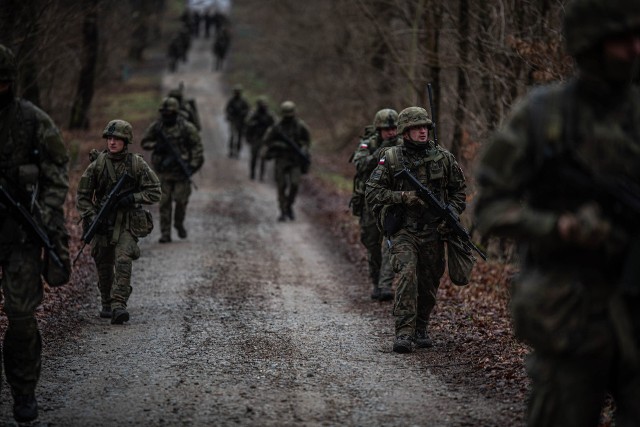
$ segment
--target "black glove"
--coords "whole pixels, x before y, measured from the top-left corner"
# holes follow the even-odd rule
[[[126,209],[132,207],[135,203],[135,199],[133,194],[129,194],[124,197],[118,201],[117,206],[118,209]]]

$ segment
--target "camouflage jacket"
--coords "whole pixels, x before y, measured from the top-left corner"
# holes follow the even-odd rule
[[[376,222],[375,217],[365,202],[365,194],[366,182],[377,165],[383,152],[388,148],[393,146],[402,144],[402,138],[398,137],[388,140],[384,140],[380,141],[380,135],[377,133],[370,137],[361,140],[353,156],[353,162],[356,168],[356,173],[354,178],[352,199],[351,203],[361,204],[361,208],[359,214],[361,218],[361,223],[371,224]]]
[[[426,206],[407,207],[402,204],[401,193],[405,191],[414,191],[410,184],[403,179],[398,179],[393,176],[405,167],[423,184],[429,188],[445,203],[451,205],[458,214],[462,213],[466,206],[466,182],[462,171],[451,153],[430,141],[427,149],[420,148],[404,140],[403,145],[387,148],[366,184],[366,201],[373,213],[380,220],[379,216],[384,215],[385,207],[398,206],[403,212],[403,228],[413,232],[425,231],[430,233],[434,232],[437,226],[443,219],[434,216]]]
[[[226,119],[232,123],[240,125],[244,124],[245,119],[250,109],[248,102],[241,96],[233,96],[228,102],[225,107]]]
[[[618,256],[615,250],[582,248],[562,243],[557,235],[556,224],[560,213],[573,212],[591,200],[597,202],[608,219],[616,226],[633,233],[637,226],[637,214],[616,208],[616,203],[607,196],[599,193],[591,183],[575,181],[570,174],[580,170],[593,177],[623,183],[628,190],[637,189],[640,181],[640,90],[635,86],[622,93],[607,93],[606,87],[593,85],[581,80],[573,80],[566,84],[539,88],[531,93],[515,107],[504,127],[493,135],[481,158],[477,171],[480,188],[476,209],[478,225],[483,232],[519,238],[526,242],[527,252],[525,262],[531,265],[561,265],[565,268],[573,267],[584,270],[581,266],[586,264],[599,270],[616,265]],[[640,190],[636,195],[640,201]]]
[[[181,167],[176,160],[172,150],[166,146],[160,134],[161,131],[167,142],[173,145],[181,155],[181,157],[194,174],[204,163],[203,146],[197,130],[193,124],[185,120],[179,116],[175,125],[167,127],[160,119],[151,124],[141,139],[141,145],[143,149],[152,151],[152,165],[154,169],[162,179],[183,180],[188,179],[183,172]]]
[[[308,154],[311,144],[310,131],[306,124],[300,119],[295,118],[291,120],[281,120],[267,130],[263,141],[267,147],[267,157],[275,159],[282,162],[287,162],[295,164],[300,164],[302,160],[289,145],[282,141],[280,135],[284,135],[298,145],[302,152]]]
[[[250,115],[246,123],[246,137],[248,142],[253,143],[261,143],[262,139],[268,128],[274,124],[275,120],[273,116],[267,108],[256,108]]]
[[[37,190],[36,202],[39,208],[42,223],[52,241],[60,250],[62,256],[67,253],[68,236],[64,223],[64,215],[63,208],[68,190],[68,154],[59,131],[49,116],[43,111],[27,101],[16,99],[0,111],[0,184],[15,198],[26,206],[30,205],[34,189]],[[0,245],[10,245],[33,239],[30,234],[26,234],[13,217],[0,209]]]
[[[126,152],[113,155],[104,150],[92,161],[84,172],[78,185],[76,205],[81,217],[88,222],[92,221],[99,210],[105,198],[123,174],[127,173],[134,178],[134,182],[122,191],[133,191],[135,206],[124,209],[118,209],[112,212],[109,222],[114,227],[114,235],[118,235],[115,231],[120,227],[128,227],[128,212],[141,204],[155,204],[161,199],[161,189],[158,177],[140,155]]]

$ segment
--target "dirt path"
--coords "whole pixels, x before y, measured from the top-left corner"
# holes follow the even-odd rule
[[[159,244],[157,230],[142,242],[142,258],[134,263],[133,292],[129,306],[131,321],[119,327],[97,317],[97,302],[80,313],[79,330],[58,349],[45,343],[44,367],[38,393],[41,410],[40,423],[53,426],[174,425],[356,425],[510,426],[515,409],[482,397],[475,391],[447,386],[446,379],[432,373],[430,366],[440,362],[438,346],[408,355],[391,353],[392,331],[390,305],[381,306],[368,301],[362,278],[325,231],[316,227],[307,212],[313,209],[312,200],[300,200],[296,222],[278,223],[274,184],[249,181],[246,146],[240,161],[226,158],[226,125],[221,114],[225,100],[219,76],[210,72],[211,62],[207,46],[197,40],[186,67],[164,79],[167,89],[184,82],[188,96],[196,97],[203,125],[206,158],[204,170],[195,177],[199,188],[192,196],[186,223],[189,238],[166,245]],[[9,405],[3,402],[2,422],[10,423]]]

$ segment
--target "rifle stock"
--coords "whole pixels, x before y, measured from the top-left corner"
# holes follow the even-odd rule
[[[455,235],[460,238],[462,244],[475,251],[483,260],[487,259],[486,254],[472,242],[469,233],[460,222],[458,215],[449,205],[445,205],[430,189],[422,184],[409,170],[405,168],[393,176],[397,179],[402,178],[406,179],[415,190],[418,196],[439,216],[444,219],[447,224]]]

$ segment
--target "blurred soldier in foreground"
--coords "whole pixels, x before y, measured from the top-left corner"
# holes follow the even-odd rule
[[[161,234],[160,243],[171,242],[172,203],[176,202],[173,222],[179,236],[182,240],[188,236],[184,223],[188,201],[193,183],[190,177],[204,164],[203,147],[197,130],[194,125],[179,115],[179,104],[175,98],[166,97],[160,107],[161,119],[154,122],[150,125],[142,139],[141,144],[143,149],[152,151],[152,166],[159,176],[162,187],[162,197],[160,201],[160,224]]]
[[[122,120],[111,120],[105,128],[102,135],[106,141],[107,149],[99,153],[94,150],[91,154],[91,162],[83,174],[79,183],[77,193],[77,208],[82,218],[84,235],[92,226],[98,229],[92,241],[92,253],[98,273],[98,286],[100,293],[102,307],[100,317],[111,318],[111,324],[121,324],[129,319],[127,303],[132,291],[131,282],[132,262],[140,257],[140,250],[137,243],[139,239],[149,234],[154,226],[149,213],[141,209],[141,204],[153,204],[160,200],[161,193],[159,179],[140,155],[128,153],[128,147],[133,141],[132,125]],[[116,188],[118,194],[112,194],[115,188],[120,183],[120,187]]]
[[[279,221],[291,220],[295,219],[293,208],[298,191],[301,175],[308,172],[310,161],[309,149],[311,142],[310,133],[306,124],[296,117],[295,104],[291,101],[285,101],[280,105],[281,119],[267,131],[264,140],[267,149],[265,159],[275,159],[275,178],[277,187],[280,212]]]
[[[533,384],[527,414],[529,426],[597,426],[606,395],[612,395],[616,408],[615,426],[640,426],[640,303],[640,227],[640,91],[636,83],[640,77],[640,2],[621,0],[575,0],[567,5],[564,27],[567,51],[576,59],[578,74],[566,83],[533,90],[513,111],[504,128],[494,135],[478,166],[479,197],[476,209],[479,225],[483,231],[521,239],[523,267],[513,285],[511,307],[516,335],[534,348],[527,358],[527,370]]]
[[[42,273],[50,285],[60,285],[68,282],[70,271],[68,236],[64,223],[63,207],[68,190],[68,155],[59,131],[47,114],[29,102],[15,97],[14,87],[17,71],[15,57],[9,49],[0,44],[0,186],[3,194],[0,198],[0,265],[2,269],[1,283],[8,324],[2,348],[5,373],[14,400],[13,413],[17,422],[26,422],[36,419],[38,415],[35,388],[40,376],[41,362],[41,338],[34,314],[43,297]],[[63,264],[63,268],[53,271],[48,258],[42,259],[43,243],[38,239],[34,229],[26,223],[8,197],[28,210],[28,214],[44,232],[54,247],[54,252]]]
[[[435,194],[438,199],[447,204],[459,215],[465,208],[465,178],[453,155],[429,139],[429,131],[433,124],[426,111],[419,107],[408,107],[398,115],[397,130],[404,140],[402,145],[388,148],[367,182],[366,201],[379,220],[385,235],[391,242],[391,263],[398,279],[393,313],[395,317],[395,339],[392,350],[399,353],[412,352],[414,344],[419,348],[431,347],[433,343],[427,332],[430,315],[435,305],[438,287],[445,268],[444,239],[448,231],[442,227],[442,218],[433,214],[429,207],[418,196],[406,179],[395,177],[396,173],[406,169]]]
[[[229,144],[229,157],[239,157],[242,146],[242,141],[245,124],[245,120],[250,108],[249,104],[242,95],[243,89],[241,85],[236,84],[233,89],[233,95],[227,103],[225,108],[226,118],[229,123],[229,131],[230,135]]]
[[[268,108],[265,97],[262,96],[257,99],[255,110],[249,116],[246,126],[246,138],[251,148],[250,167],[250,179],[255,179],[255,171],[257,162],[262,145],[264,135],[269,127],[274,124],[275,120]],[[260,160],[259,173],[260,181],[263,181],[265,161],[262,157]]]
[[[351,201],[352,211],[355,215],[360,217],[360,238],[368,253],[369,274],[373,284],[373,291],[370,297],[375,300],[386,301],[393,299],[392,285],[394,274],[390,264],[390,254],[388,245],[383,242],[383,236],[377,224],[377,220],[374,214],[366,203],[365,194],[366,182],[377,165],[383,151],[388,148],[402,143],[402,138],[397,136],[397,123],[398,113],[391,109],[382,109],[376,113],[373,124],[375,132],[371,137],[362,140],[354,154],[353,161],[356,167],[356,174],[354,180],[354,193]]]

